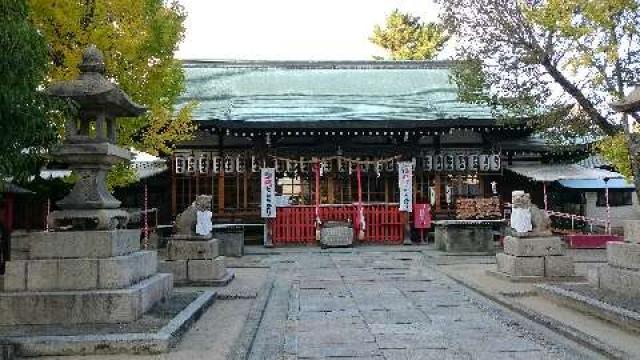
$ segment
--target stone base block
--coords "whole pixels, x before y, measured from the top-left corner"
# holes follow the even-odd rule
[[[558,237],[540,237],[522,238],[507,236],[504,240],[504,253],[510,255],[521,257],[531,257],[550,256],[561,255],[563,252],[563,241]]]
[[[227,228],[218,230],[214,229],[213,234],[214,238],[218,239],[220,244],[220,255],[225,256],[242,257],[244,254],[244,229],[241,227],[231,227]]]
[[[157,267],[157,257],[155,251],[139,251],[128,255],[99,259],[67,259],[45,260],[21,260],[11,261],[6,264],[6,272],[4,282],[4,291],[14,292],[19,291],[41,291],[111,289],[118,289],[125,288],[156,273]]]
[[[505,273],[514,276],[544,276],[544,257],[518,257],[511,255],[501,253],[496,255],[497,267],[498,272]]]
[[[99,326],[94,327],[85,334],[81,335],[59,335],[54,332],[58,329],[47,329],[48,335],[21,335],[11,337],[11,343],[15,344],[16,355],[22,358],[30,358],[44,356],[53,356],[57,358],[67,356],[108,355],[122,354],[119,358],[131,358],[135,355],[154,355],[169,352],[187,331],[206,311],[214,302],[216,298],[216,293],[212,291],[205,291],[199,297],[189,304],[163,327],[157,328],[158,324],[135,324],[139,327],[136,332],[120,332],[116,333],[100,331]],[[151,358],[162,358],[160,355]],[[144,318],[139,322],[145,322]],[[170,304],[172,299],[168,298]],[[0,360],[4,359],[0,355]]]
[[[203,285],[218,286],[225,285],[234,277],[232,273],[226,269],[224,262],[224,257],[218,257],[214,259],[196,260],[165,260],[159,262],[159,272],[168,272],[174,274],[175,283],[178,285]]]
[[[226,275],[226,268],[224,262],[224,257],[217,257],[216,259],[204,260],[188,260],[188,278],[192,281],[203,281],[220,279]]]
[[[575,269],[573,257],[565,255],[558,256],[546,256],[544,259],[544,277],[571,277],[575,276]]]
[[[625,242],[636,244],[640,244],[640,220],[629,220],[624,222],[624,236]]]
[[[77,324],[130,322],[139,318],[156,303],[164,299],[170,294],[173,284],[172,274],[157,274],[127,289],[109,290],[79,291],[34,292],[0,293],[0,325]]]
[[[31,259],[87,258],[105,258],[124,255],[140,250],[140,230],[136,229],[129,229],[125,230],[101,231],[80,231],[58,232],[40,232],[31,234],[29,255]]]
[[[637,271],[617,268],[612,266],[603,266],[598,268],[596,278],[600,288],[633,297],[640,297],[640,271]]]
[[[495,253],[494,236],[494,232],[492,226],[488,225],[468,224],[436,224],[435,229],[435,244],[437,249],[445,252],[464,253],[468,252],[487,253]]]
[[[219,256],[219,242],[217,239],[213,239],[205,241],[189,241],[172,239],[167,246],[167,255],[168,259],[173,260],[214,259]]]
[[[609,265],[616,267],[635,270],[640,270],[640,244],[625,243],[619,242],[609,242],[607,245],[607,260]]]

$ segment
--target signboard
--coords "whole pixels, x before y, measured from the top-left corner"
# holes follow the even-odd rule
[[[412,202],[413,198],[412,189],[412,181],[413,177],[412,164],[411,162],[399,162],[398,165],[399,181],[400,203],[399,207],[400,211],[412,212]]]
[[[414,215],[414,227],[417,229],[427,229],[431,227],[431,208],[429,204],[416,204],[414,210],[413,217]]]
[[[275,168],[263,168],[261,172],[261,218],[276,218],[276,196],[275,191],[276,183]]]

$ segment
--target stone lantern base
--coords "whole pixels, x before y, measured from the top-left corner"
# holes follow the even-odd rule
[[[607,264],[589,269],[589,281],[592,286],[605,290],[614,292],[625,296],[636,297],[640,296],[640,221],[627,221],[624,225],[625,242],[607,242]]]
[[[157,269],[157,256],[155,251],[140,251],[140,230],[114,230],[110,231],[91,231],[45,232],[32,234],[28,259],[7,262],[4,280],[4,291],[0,293],[0,325],[88,324],[95,323],[115,323],[135,321],[154,305],[170,295],[173,285],[172,274],[158,274]]]

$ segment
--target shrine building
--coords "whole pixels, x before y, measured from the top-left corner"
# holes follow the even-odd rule
[[[198,105],[193,115],[198,127],[195,139],[178,145],[171,160],[171,209],[174,216],[185,209],[199,193],[213,195],[214,223],[263,223],[261,169],[274,169],[276,185],[274,194],[275,216],[267,221],[275,244],[314,243],[318,223],[334,220],[358,223],[356,208],[364,215],[364,242],[398,244],[416,229],[415,208],[427,208],[431,219],[502,218],[501,205],[515,185],[504,170],[512,164],[537,163],[550,158],[549,147],[533,138],[526,119],[500,121],[489,107],[461,102],[450,76],[451,62],[426,61],[255,62],[251,61],[186,61],[184,65],[186,76],[186,90],[181,103],[196,101]],[[411,163],[409,189],[403,188],[399,179],[398,164]]]

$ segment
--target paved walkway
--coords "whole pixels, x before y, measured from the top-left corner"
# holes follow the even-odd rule
[[[579,353],[573,345],[554,336],[527,327],[522,320],[468,291],[425,263],[423,255],[417,252],[355,252],[353,253],[335,252],[319,253],[315,252],[287,253],[268,257],[278,277],[252,347],[249,359],[298,359],[346,358],[387,360],[404,359],[570,359],[588,358],[584,353]]]

